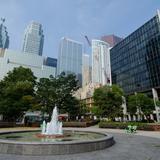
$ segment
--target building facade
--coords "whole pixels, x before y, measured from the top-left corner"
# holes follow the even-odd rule
[[[56,58],[46,57],[44,61],[44,63],[45,65],[57,68],[57,59]]]
[[[22,51],[26,53],[30,53],[38,55],[42,55],[43,51],[44,36],[43,34],[42,25],[36,22],[34,22],[32,21],[27,27],[25,31],[23,43],[23,46]]]
[[[110,47],[113,47],[114,46],[122,40],[123,39],[119,37],[114,35],[105,35],[107,36],[103,36],[102,35],[101,40],[108,43],[109,45],[110,43]]]
[[[112,79],[113,83],[120,85],[124,90],[127,94],[131,94],[135,92],[141,91],[141,92],[145,91],[150,90],[154,88],[160,87],[160,19],[158,13],[157,15],[143,25],[127,37],[114,47],[111,50],[111,59]]]
[[[58,60],[57,73],[58,75],[62,73],[63,72],[65,72],[65,74],[75,74],[77,78],[79,81],[79,85],[82,86],[82,44],[79,42],[66,38],[62,38],[60,43],[58,56]]]
[[[82,59],[82,86],[84,87],[90,83],[91,81],[91,71],[90,60],[90,56],[87,54],[83,54]]]
[[[160,15],[159,10],[156,15],[143,25],[124,39],[119,43],[111,49],[111,59],[112,79],[112,83],[117,84],[121,87],[122,87],[126,94],[133,94],[137,92],[144,92],[151,96],[153,96],[154,100],[159,98],[160,96]],[[156,106],[157,114],[157,119],[159,116],[159,122],[160,120],[160,111]]]
[[[9,50],[0,50],[0,80],[2,80],[6,74],[10,71],[15,67],[24,66],[22,67],[30,68],[33,72],[35,76],[39,79],[40,78],[47,78],[51,75],[53,75],[55,78],[56,72],[56,67],[52,67],[50,66],[44,65],[44,58],[41,56],[34,54],[27,54],[20,52]]]
[[[2,23],[0,25],[0,48],[3,48],[4,49],[9,47],[9,38],[8,34],[7,29],[4,25],[3,22],[4,24],[5,19],[1,19],[2,21]]]
[[[97,83],[103,85],[110,85],[111,83],[111,76],[110,59],[110,48],[109,44],[103,41],[97,40],[92,40],[92,83]]]

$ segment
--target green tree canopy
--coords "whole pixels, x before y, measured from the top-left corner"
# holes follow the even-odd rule
[[[77,84],[78,84],[78,80],[76,80],[76,76],[72,74],[66,75],[63,72],[59,77],[53,78],[55,77],[50,76],[50,78],[41,78],[37,85],[37,93],[36,91],[37,98],[39,101],[41,105],[41,109],[43,109],[43,110],[51,115],[53,107],[54,107],[56,104],[61,113],[66,113],[67,111],[70,115],[75,114],[78,108],[79,102],[74,96],[73,98],[73,93],[79,88]]]
[[[0,83],[0,89],[1,87],[0,94],[0,114],[2,114],[4,118],[4,120],[11,121],[16,120],[23,112],[28,110],[32,105],[32,102],[34,94],[34,87],[36,83],[36,78],[33,74],[33,73],[30,69],[21,67],[17,67],[19,68],[14,68],[13,70],[8,72],[7,74]]]
[[[146,94],[140,93],[138,93],[134,95],[130,95],[128,99],[128,104],[127,109],[129,113],[133,115],[134,114],[137,112],[137,108],[140,112],[141,110],[145,116],[146,114],[146,116],[152,113],[154,109],[154,104],[153,99],[149,98]]]
[[[133,95],[130,95],[128,98],[127,111],[128,112],[132,115],[136,114],[137,110],[137,104],[136,100],[137,96]]]
[[[123,90],[116,85],[108,86],[107,85],[99,88],[95,89],[93,96],[95,108],[95,114],[98,109],[98,112],[97,112],[100,117],[100,113],[102,117],[107,117],[111,119],[116,118],[114,117],[118,116],[122,114],[122,106],[121,108],[122,102]]]

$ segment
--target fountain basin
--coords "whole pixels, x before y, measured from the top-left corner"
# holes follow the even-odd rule
[[[79,140],[71,139],[73,138],[68,139],[68,141],[56,141],[52,140],[54,141],[48,141],[50,142],[45,141],[41,142],[31,141],[17,141],[16,139],[14,140],[4,139],[3,136],[15,133],[18,135],[20,133],[29,133],[29,131],[18,131],[14,132],[6,132],[0,133],[0,153],[7,154],[27,155],[52,155],[69,154],[80,153],[98,150],[104,149],[113,145],[114,143],[114,141],[113,136],[106,134],[99,133],[95,132],[84,132],[83,130],[83,134],[95,134],[99,135],[99,137],[94,139],[84,140],[83,138]],[[82,132],[76,131],[73,132],[77,132],[81,133]],[[68,131],[71,132],[72,134],[72,131]]]
[[[43,138],[54,139],[58,138],[56,139],[60,138],[63,138],[67,136],[67,135],[57,135],[59,134],[55,135],[47,135],[39,133],[40,134],[36,134],[36,136],[39,138]],[[69,136],[70,135],[68,135],[68,136]]]

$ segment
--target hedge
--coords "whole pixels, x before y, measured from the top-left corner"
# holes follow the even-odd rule
[[[110,128],[119,129],[123,129],[127,128],[128,125],[132,125],[137,126],[138,131],[139,130],[154,131],[160,131],[160,124],[156,124],[150,123],[152,124],[148,123],[134,122],[111,122],[101,121],[99,124],[99,128]]]
[[[14,122],[0,122],[0,128],[2,128],[15,127],[16,125],[16,123]]]
[[[88,127],[94,125],[98,123],[98,121],[90,121],[82,122],[74,121],[71,121],[67,122],[63,122],[63,127]]]

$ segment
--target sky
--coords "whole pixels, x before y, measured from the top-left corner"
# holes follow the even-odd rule
[[[33,20],[38,22],[42,24],[43,29],[45,38],[44,41],[43,55],[55,58],[57,58],[58,54],[58,49],[61,37],[65,37],[79,41],[84,44],[84,52],[90,51],[86,41],[84,35],[88,36],[90,40],[94,38],[99,38],[104,35],[114,34],[120,37],[124,38],[146,22],[148,20],[152,18],[156,14],[156,10],[160,8],[160,0],[0,0],[0,17],[4,17],[6,20],[5,25],[9,33],[10,40],[10,44],[9,49],[18,50],[22,50],[22,44],[24,35],[24,31],[29,22]]]

